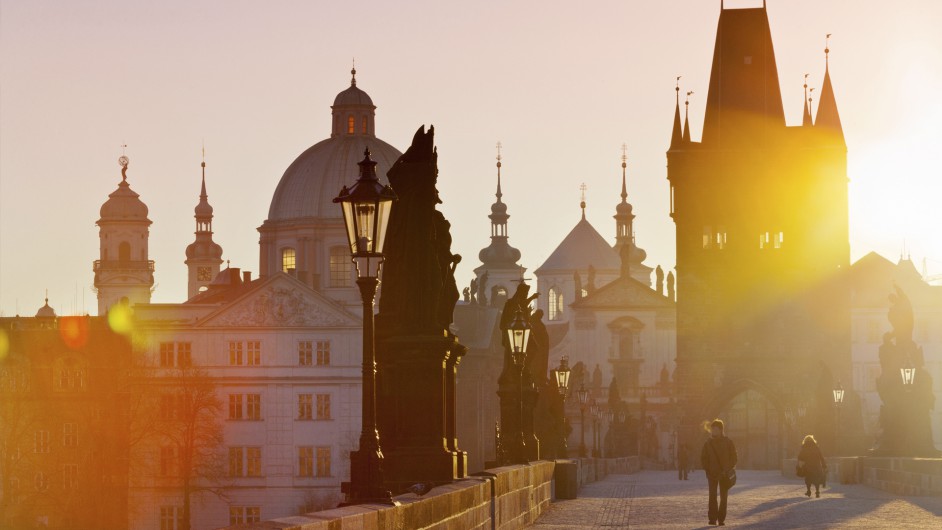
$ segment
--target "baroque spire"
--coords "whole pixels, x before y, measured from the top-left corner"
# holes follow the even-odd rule
[[[670,147],[671,150],[679,147],[683,139],[683,131],[681,127],[679,100],[679,94],[680,90],[679,83],[681,76],[676,76],[675,95],[675,110]]]
[[[832,34],[827,34],[825,51],[826,61],[825,73],[819,98],[819,105],[815,123],[816,128],[820,127],[824,132],[828,133],[831,137],[829,141],[843,145],[845,145],[843,131],[829,72],[829,39]]]

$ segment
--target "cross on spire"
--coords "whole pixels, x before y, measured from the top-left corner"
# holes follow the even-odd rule
[[[580,186],[581,196],[580,207],[582,211],[582,219],[585,219],[586,197],[586,193],[587,187],[585,183],[582,183]]]
[[[355,62],[355,58],[353,58],[352,60],[351,77],[352,75],[351,82],[351,86],[356,86],[356,79],[355,77],[356,73]]]
[[[825,50],[826,60],[826,70],[828,66],[829,54],[829,40],[832,34],[828,33],[827,35],[826,33],[826,46],[824,52]]]
[[[622,203],[626,202],[627,198],[626,178],[627,156],[627,144],[623,142],[622,146],[622,154],[621,158],[622,162],[621,166],[623,171],[622,178],[622,189],[621,193]]]
[[[502,144],[499,140],[496,145],[497,153],[496,159],[497,161],[496,165],[497,169],[497,177],[498,177],[496,196],[499,202],[502,196],[501,183],[501,172],[500,172],[502,164],[502,156],[501,154]]]

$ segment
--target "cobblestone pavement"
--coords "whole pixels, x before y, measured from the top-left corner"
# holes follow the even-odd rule
[[[804,497],[804,482],[783,478],[778,471],[738,471],[738,483],[730,492],[726,527],[774,529],[813,528],[908,529],[927,529],[942,528],[942,497],[901,497],[861,485],[834,485],[822,490],[821,499]],[[613,475],[601,481],[584,486],[580,491],[578,499],[557,501],[540,517],[532,528],[539,530],[647,528],[671,529],[712,528],[707,523],[707,484],[702,472],[693,473],[688,481],[677,481],[676,471],[645,471],[632,475]]]

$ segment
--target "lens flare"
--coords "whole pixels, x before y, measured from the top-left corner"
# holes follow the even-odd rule
[[[9,342],[9,338],[5,330],[0,329],[0,361],[3,361],[8,355],[10,346]]]
[[[69,317],[61,317],[59,320],[59,328],[60,336],[67,347],[74,350],[82,348],[87,343],[88,337],[88,320],[84,317],[73,316]]]
[[[109,309],[108,314],[108,323],[111,329],[116,333],[128,335],[132,332],[133,324],[132,311],[126,304],[116,304]]]

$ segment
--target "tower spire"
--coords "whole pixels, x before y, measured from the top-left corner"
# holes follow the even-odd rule
[[[585,220],[586,218],[585,214],[586,202],[586,193],[587,187],[585,183],[581,183],[580,188],[581,196],[580,207],[582,211],[582,219]]]
[[[355,77],[356,73],[355,62],[355,58],[353,58],[351,72],[350,70],[351,76],[351,86],[356,86],[356,79]]]
[[[622,158],[621,156],[622,164],[621,163],[622,171],[622,187],[621,194],[622,204],[627,202],[626,174],[627,149],[627,146],[624,142],[622,145]]]
[[[826,39],[826,46],[825,50],[826,62],[825,74],[819,99],[819,106],[816,118],[814,122],[816,128],[820,127],[822,131],[828,133],[826,140],[827,142],[841,145],[845,145],[844,135],[829,72],[829,41],[831,34],[827,34]]]
[[[689,120],[688,121],[689,113],[689,102],[690,96],[694,94],[693,90],[686,93],[685,106],[685,111],[683,131],[683,141],[686,143],[690,143],[691,139],[690,135]]]
[[[497,175],[497,190],[496,192],[497,202],[501,202],[502,195],[501,184],[501,170],[502,162],[501,164],[502,157],[501,153],[502,145],[499,140],[496,145],[497,153],[496,159]]]
[[[813,125],[810,110],[810,101],[808,86],[808,80],[809,74],[805,73],[804,76],[804,82],[803,86],[804,90],[804,101],[803,118],[802,125],[807,127]]]
[[[676,76],[675,95],[675,111],[670,147],[672,149],[679,147],[683,139],[683,133],[681,126],[679,103],[679,91],[680,93],[679,81],[682,76]]]

